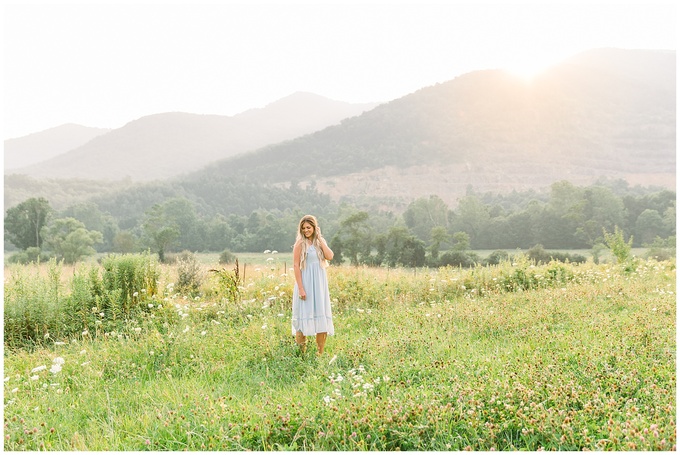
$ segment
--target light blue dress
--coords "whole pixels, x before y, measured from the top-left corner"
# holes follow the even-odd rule
[[[294,287],[293,294],[292,332],[294,336],[300,330],[304,336],[312,336],[318,333],[326,333],[334,336],[334,329],[326,270],[322,268],[314,245],[308,247],[305,268],[301,270],[302,284],[306,293],[306,300],[299,299],[299,290],[296,282]]]

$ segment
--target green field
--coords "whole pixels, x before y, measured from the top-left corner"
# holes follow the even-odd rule
[[[248,267],[236,300],[216,291],[215,273],[206,272],[196,297],[173,290],[177,270],[163,265],[158,284],[159,294],[148,299],[150,309],[110,330],[82,330],[66,338],[46,333],[29,347],[8,346],[5,332],[4,371],[4,450],[495,450],[676,450],[676,262],[634,261],[628,264],[535,265],[521,259],[492,267],[469,269],[410,270],[331,267],[329,273],[336,331],[320,358],[310,348],[303,356],[295,346],[290,328],[293,275],[284,273],[290,266],[290,255],[238,257]],[[54,299],[40,298],[40,292],[73,301],[72,290],[85,291],[72,283],[91,271],[67,266],[59,273],[34,266],[13,266],[5,270],[5,326],[20,305],[43,311],[47,321],[59,307]],[[202,259],[206,270],[216,264]]]

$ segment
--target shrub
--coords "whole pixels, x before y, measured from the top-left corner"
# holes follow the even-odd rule
[[[47,262],[50,256],[45,253],[41,253],[40,249],[36,247],[29,247],[27,249],[14,254],[8,258],[8,263],[23,264],[38,263],[43,262]]]
[[[198,261],[193,253],[186,251],[180,254],[177,259],[177,271],[178,275],[177,280],[177,290],[182,293],[186,293],[192,295],[197,295],[203,282],[203,272]]]
[[[465,268],[473,267],[480,262],[477,254],[471,252],[457,251],[447,251],[440,256],[439,265],[443,267],[449,266],[460,267],[467,267]]]
[[[648,259],[655,259],[658,261],[670,260],[676,256],[676,236],[672,236],[666,239],[662,239],[658,237],[650,244],[643,245],[650,250],[644,256]]]
[[[101,294],[97,296],[107,316],[114,320],[122,317],[128,317],[139,309],[143,309],[143,303],[149,297],[156,295],[159,275],[158,265],[152,258],[150,254],[142,255],[110,255],[102,260],[103,271],[101,285]]]
[[[586,262],[586,257],[582,255],[553,251],[546,251],[541,244],[537,244],[526,252],[527,257],[537,264],[542,263],[547,264],[552,261],[582,263]]]
[[[484,265],[497,265],[504,261],[508,261],[510,259],[510,255],[506,251],[500,250],[496,250],[491,253],[484,261]]]
[[[64,331],[63,320],[64,313],[60,309],[61,297],[60,270],[61,264],[52,258],[48,265],[48,279],[40,277],[39,268],[33,276],[24,269],[17,269],[13,271],[12,279],[5,283],[4,316],[4,344],[10,348],[31,347],[42,344],[46,339],[59,337]]]
[[[233,264],[236,259],[236,257],[230,250],[226,249],[220,253],[219,259],[219,263],[222,264]]]

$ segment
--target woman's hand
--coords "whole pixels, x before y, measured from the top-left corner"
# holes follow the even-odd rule
[[[302,300],[306,300],[306,291],[305,293],[304,289],[300,289],[299,292],[299,298]]]

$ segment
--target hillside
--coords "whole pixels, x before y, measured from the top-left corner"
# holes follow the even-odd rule
[[[100,128],[93,128],[75,124],[65,124],[60,126],[22,137],[4,140],[4,166],[5,172],[47,160],[81,146],[98,136],[106,133],[111,130]]]
[[[220,162],[190,176],[185,181],[192,186],[218,178],[258,181],[287,186],[292,181],[315,184],[316,188],[338,200],[383,199],[388,206],[396,208],[421,195],[438,194],[452,205],[470,184],[479,190],[504,192],[514,189],[542,188],[558,180],[566,179],[578,184],[590,184],[600,177],[623,178],[631,184],[675,187],[675,52],[604,49],[580,54],[552,68],[529,83],[500,70],[479,71],[465,74],[448,82],[425,88],[321,131]]]
[[[176,112],[151,115],[141,118],[93,139],[85,144],[40,163],[14,170],[15,173],[38,178],[50,177],[101,180],[117,180],[128,178],[138,181],[144,181],[167,178],[199,169],[211,162],[313,132],[374,107],[376,104],[353,104],[330,100],[314,94],[299,92],[259,109],[252,109],[234,116],[202,115]]]

